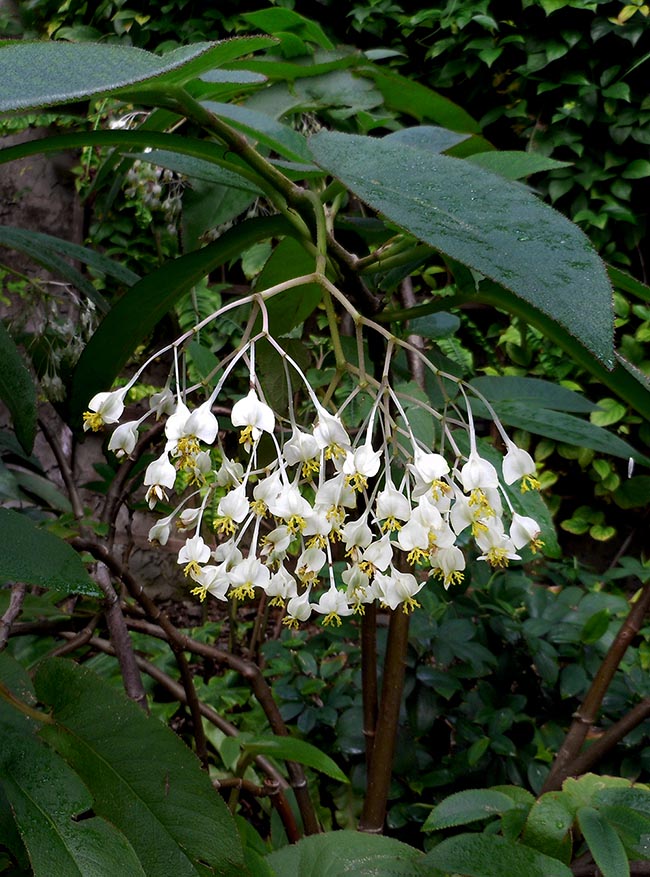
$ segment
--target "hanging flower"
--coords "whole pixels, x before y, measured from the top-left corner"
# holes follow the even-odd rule
[[[138,438],[138,431],[139,421],[131,421],[120,425],[114,430],[109,441],[108,449],[114,452],[118,459],[124,457],[129,457],[135,448]]]
[[[84,431],[98,431],[105,425],[109,425],[118,422],[124,410],[124,398],[127,391],[125,387],[111,392],[101,392],[93,396],[83,417],[84,422],[83,427]]]
[[[247,452],[251,451],[252,445],[258,441],[263,432],[271,433],[274,429],[275,423],[275,416],[271,408],[259,399],[255,390],[251,388],[247,396],[235,403],[232,408],[231,419],[234,427],[243,427],[240,438],[240,444],[243,444]]]
[[[145,496],[150,508],[153,509],[159,500],[167,500],[167,494],[164,488],[173,489],[176,478],[176,470],[169,460],[167,453],[163,451],[163,454],[156,460],[149,464],[145,473],[144,480],[144,485],[149,487]]]
[[[536,477],[536,465],[530,454],[510,441],[507,444],[507,451],[502,463],[502,470],[505,483],[509,485],[521,479],[521,491],[525,492],[532,489],[540,489],[540,483]]]

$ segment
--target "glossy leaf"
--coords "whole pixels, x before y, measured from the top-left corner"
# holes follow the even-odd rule
[[[429,150],[435,153],[442,153],[467,139],[468,135],[451,131],[443,127],[428,125],[422,125],[413,127],[403,128],[387,135],[383,138],[385,142],[397,143],[421,149]]]
[[[0,99],[0,112],[45,107],[128,88],[132,91],[153,80],[168,84],[179,85],[237,57],[273,45],[275,41],[266,37],[251,37],[219,43],[200,43],[178,48],[161,56],[130,46],[120,44],[16,41],[0,47],[0,80],[5,84]]]
[[[572,872],[565,864],[528,847],[507,840],[501,837],[482,834],[461,834],[443,841],[425,856],[424,864],[434,866],[446,872],[461,874],[465,877],[504,877],[504,875],[525,875],[525,877],[572,877]]]
[[[177,877],[197,877],[209,874],[231,877],[242,874],[243,855],[232,817],[193,754],[176,735],[155,718],[146,716],[139,707],[86,668],[81,668],[69,661],[53,659],[41,662],[35,678],[35,687],[39,700],[51,707],[56,724],[43,727],[42,736],[74,768],[93,796],[95,812],[109,821],[127,837],[136,852],[146,874],[173,874]]]
[[[491,403],[516,402],[528,404],[533,407],[576,413],[588,414],[597,409],[596,405],[580,394],[553,382],[537,378],[505,375],[507,376],[483,376],[472,379],[469,383],[487,398]]]
[[[431,869],[419,866],[423,857],[419,851],[394,839],[351,831],[336,831],[305,838],[296,844],[272,852],[266,859],[276,877],[342,877],[346,875],[353,877],[433,877]]]
[[[95,393],[109,388],[135,349],[147,336],[156,324],[185,292],[218,266],[237,256],[255,241],[288,232],[286,221],[279,217],[267,217],[247,221],[225,233],[220,239],[202,249],[166,263],[133,286],[115,305],[99,326],[85,348],[74,372],[71,398],[72,416],[78,420]]]
[[[0,582],[15,581],[57,590],[70,594],[102,595],[90,578],[79,556],[67,543],[45,530],[39,528],[26,516],[10,509],[0,509]]]
[[[369,205],[424,242],[503,286],[569,331],[608,368],[614,367],[612,294],[605,268],[582,231],[523,187],[460,160],[415,149],[406,151],[399,145],[373,138],[323,131],[309,141],[315,160]]]
[[[432,810],[423,826],[423,831],[432,831],[470,823],[502,814],[516,806],[511,798],[502,793],[488,789],[470,789],[453,794],[446,798]]]
[[[595,808],[589,807],[582,807],[577,812],[577,818],[578,824],[595,862],[602,873],[602,877],[629,877],[630,871],[628,860],[621,840],[616,832]]]
[[[345,783],[349,782],[347,777],[331,758],[315,746],[305,741],[290,737],[268,735],[263,738],[245,741],[241,744],[243,750],[254,755],[268,755],[277,759],[294,761],[324,773],[339,782]]]
[[[2,364],[0,371],[0,398],[5,404],[10,412],[17,438],[25,451],[31,454],[36,432],[37,410],[36,392],[33,380],[14,342],[0,320],[0,360]]]
[[[570,830],[573,823],[573,815],[564,804],[562,793],[551,792],[541,796],[533,805],[527,819],[522,837],[523,843],[547,855],[552,856],[568,863],[571,853],[572,844],[570,834]]]

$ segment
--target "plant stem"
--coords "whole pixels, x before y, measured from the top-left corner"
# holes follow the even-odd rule
[[[376,735],[373,747],[371,769],[368,775],[367,790],[359,826],[360,831],[378,834],[383,831],[388,797],[390,786],[402,698],[408,642],[409,615],[400,608],[391,612],[381,694],[376,727]]]
[[[9,605],[5,613],[0,619],[0,652],[6,647],[13,623],[21,614],[26,592],[26,585],[23,583],[18,583],[12,586]]]
[[[576,773],[575,764],[590,727],[595,723],[604,697],[630,643],[638,633],[650,606],[650,583],[646,583],[640,596],[632,606],[627,617],[618,632],[594,678],[588,692],[579,708],[574,715],[574,720],[557,755],[542,789],[542,793],[549,791],[560,789],[565,778]]]
[[[41,712],[25,703],[21,700],[0,680],[0,698],[2,698],[24,715],[38,722],[48,724],[54,724],[54,720],[49,714]]]
[[[365,606],[365,612],[362,618],[361,637],[361,661],[362,683],[363,713],[363,732],[366,750],[366,766],[368,775],[370,775],[373,751],[376,733],[378,692],[377,675],[377,645],[376,638],[377,610],[376,603]]]

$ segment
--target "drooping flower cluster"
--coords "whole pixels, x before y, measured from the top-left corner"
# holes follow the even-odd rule
[[[149,539],[165,545],[174,527],[188,534],[177,558],[193,594],[203,601],[208,594],[219,600],[249,600],[264,593],[272,605],[285,607],[287,624],[296,625],[317,613],[327,623],[340,623],[341,617],[363,612],[369,602],[410,611],[430,575],[447,587],[462,582],[466,563],[463,547],[473,538],[480,557],[494,568],[505,568],[528,545],[534,552],[540,545],[537,522],[513,510],[506,486],[519,482],[524,491],[538,486],[533,458],[510,439],[494,416],[506,448],[499,470],[479,450],[467,388],[455,379],[466,408],[453,425],[423,402],[421,407],[437,420],[437,448],[427,447],[414,431],[402,395],[391,384],[388,360],[380,381],[365,376],[333,412],[317,396],[299,367],[264,327],[224,360],[219,380],[206,400],[190,408],[189,391],[181,391],[177,352],[182,339],[169,347],[175,354],[175,390],[166,389],[150,398],[150,410],[138,420],[118,424],[108,445],[118,456],[130,456],[136,445],[139,426],[148,416],[165,417],[165,449],[147,468],[144,479],[149,508],[169,500],[178,482],[186,493],[171,512],[151,527]],[[263,338],[281,354],[287,375],[298,375],[307,399],[299,419],[290,397],[287,411],[281,416],[267,404],[255,366],[255,345]],[[143,369],[124,388],[94,396],[85,415],[86,430],[119,423],[124,411],[126,394]],[[228,424],[219,424],[212,409],[237,363],[248,364],[249,391],[233,405]],[[239,459],[231,459],[224,450],[223,436],[228,429],[238,430]],[[347,412],[365,409],[355,424]],[[366,406],[351,405],[366,396]],[[251,297],[263,310],[263,300]]]

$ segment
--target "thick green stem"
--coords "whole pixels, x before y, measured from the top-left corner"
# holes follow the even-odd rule
[[[650,606],[650,583],[646,583],[639,599],[635,602],[608,651],[597,673],[583,702],[574,715],[574,720],[558,753],[541,792],[559,789],[568,776],[576,773],[576,763],[590,727],[595,723],[604,697],[630,643],[638,633]],[[614,745],[616,741],[611,741],[610,746]]]
[[[392,612],[390,621],[381,695],[376,726],[376,734],[372,754],[371,768],[368,775],[367,790],[359,826],[360,831],[378,834],[383,831],[395,750],[403,690],[408,642],[409,616],[401,607]]]

